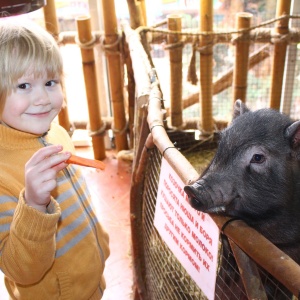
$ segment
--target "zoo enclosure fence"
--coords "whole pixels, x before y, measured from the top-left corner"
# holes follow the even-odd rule
[[[194,138],[195,134],[185,130],[187,125],[177,126],[166,124],[166,109],[154,64],[149,53],[145,52],[146,45],[142,46],[140,40],[145,41],[140,30],[133,31],[125,23],[123,26],[131,55],[137,92],[135,115],[135,156],[131,192],[131,210],[133,249],[136,290],[135,299],[207,299],[160,237],[153,223],[162,155],[186,184],[198,178],[199,174],[183,155],[183,150],[201,151],[206,147],[215,147],[213,135],[208,139],[212,143],[205,143]],[[298,299],[300,290],[300,267],[276,247],[258,233],[241,221],[235,221],[228,224],[222,232],[229,240],[233,254],[232,254],[239,267],[237,271],[226,284],[232,287],[241,278],[244,285],[239,285],[232,289],[232,294],[224,294],[225,286],[221,286],[222,282],[219,277],[223,270],[218,269],[215,299],[290,299],[289,291],[293,294],[294,299]],[[270,294],[262,288],[261,278],[274,285],[273,294]],[[214,216],[214,220],[220,229],[227,223],[228,219]],[[221,250],[219,260],[225,262],[227,258],[229,264],[232,257],[224,257]],[[175,141],[180,144],[181,151],[174,145]],[[193,126],[194,131],[199,131],[199,127]],[[204,135],[208,133],[200,127],[200,129]],[[272,37],[267,33],[267,40]],[[299,34],[295,32],[294,39]]]

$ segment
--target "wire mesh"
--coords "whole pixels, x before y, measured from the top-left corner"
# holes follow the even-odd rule
[[[274,44],[268,43],[255,43],[255,41],[251,41],[250,48],[250,56],[260,49],[264,48],[270,54],[249,69],[247,79],[247,86],[246,103],[252,110],[268,107],[270,102],[270,98],[272,75],[272,67],[273,63]],[[289,115],[294,119],[300,119],[300,58],[299,43],[290,43],[287,48],[286,62],[283,87],[282,86],[281,107],[281,111]],[[166,107],[170,107],[170,67],[169,52],[166,48],[165,42],[158,44],[151,44],[152,49],[151,54],[160,82],[165,101]],[[236,54],[234,43],[226,42],[228,43],[218,43],[213,46],[213,83],[215,83],[233,69]],[[196,53],[196,62],[195,67],[198,80],[196,84],[193,84],[187,80],[188,76],[188,72],[193,52],[193,48],[191,44],[185,44],[183,49],[182,64],[183,83],[182,84],[182,98],[186,99],[194,95],[198,95],[199,100],[200,78],[200,64],[199,53]],[[213,117],[216,121],[221,120],[231,120],[233,101],[233,93],[232,82],[229,82],[228,86],[217,93],[213,94],[212,101]],[[183,114],[183,119],[192,118],[200,118],[200,101],[184,109]],[[227,21],[215,19],[215,31],[221,30],[222,32],[234,30],[234,27],[229,27]],[[254,19],[253,26],[259,25],[259,22],[267,19],[265,15],[258,14]],[[300,20],[296,19],[291,21],[293,28],[299,28]],[[195,28],[192,22],[185,21],[187,28]],[[262,28],[266,29],[274,27],[274,24],[269,24]]]
[[[145,180],[143,203],[143,226],[144,248],[146,275],[145,281],[147,286],[147,292],[150,298],[150,299],[163,300],[169,300],[182,299],[186,300],[207,299],[187,273],[183,267],[169,249],[167,245],[163,242],[153,224],[155,210],[156,196],[158,185],[161,160],[161,156],[158,151],[155,150],[150,157]]]

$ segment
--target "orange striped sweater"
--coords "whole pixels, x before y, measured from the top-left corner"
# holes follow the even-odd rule
[[[48,210],[48,214],[42,213],[27,205],[24,201],[23,195],[24,187],[24,166],[33,153],[42,147],[52,144],[60,144],[64,146],[64,150],[74,152],[74,148],[70,138],[65,130],[57,124],[53,123],[47,135],[42,137],[22,132],[0,125],[0,267],[5,275],[5,284],[12,299],[49,299],[74,300],[101,299],[105,286],[103,275],[105,261],[109,254],[108,237],[101,227],[91,206],[91,199],[85,182],[78,167],[70,165],[58,174],[57,180],[58,184],[56,189],[51,194],[52,198]]]

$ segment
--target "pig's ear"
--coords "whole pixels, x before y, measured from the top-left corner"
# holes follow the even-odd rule
[[[293,123],[286,129],[285,134],[285,135],[290,141],[290,142],[292,149],[293,150],[297,152],[297,157],[299,157],[300,151],[300,121],[297,121]]]
[[[245,104],[239,99],[235,101],[233,112],[233,119],[234,119],[239,116],[245,113],[246,112],[250,111],[249,110]]]

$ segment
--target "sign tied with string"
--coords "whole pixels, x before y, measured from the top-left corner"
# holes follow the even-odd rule
[[[188,198],[183,189],[185,185],[176,173],[163,157],[161,168],[157,197],[154,221],[154,225],[158,231],[161,237],[187,272],[207,297],[210,300],[214,299],[216,276],[218,260],[219,238],[219,230],[217,226],[209,215],[193,209],[188,202]]]

